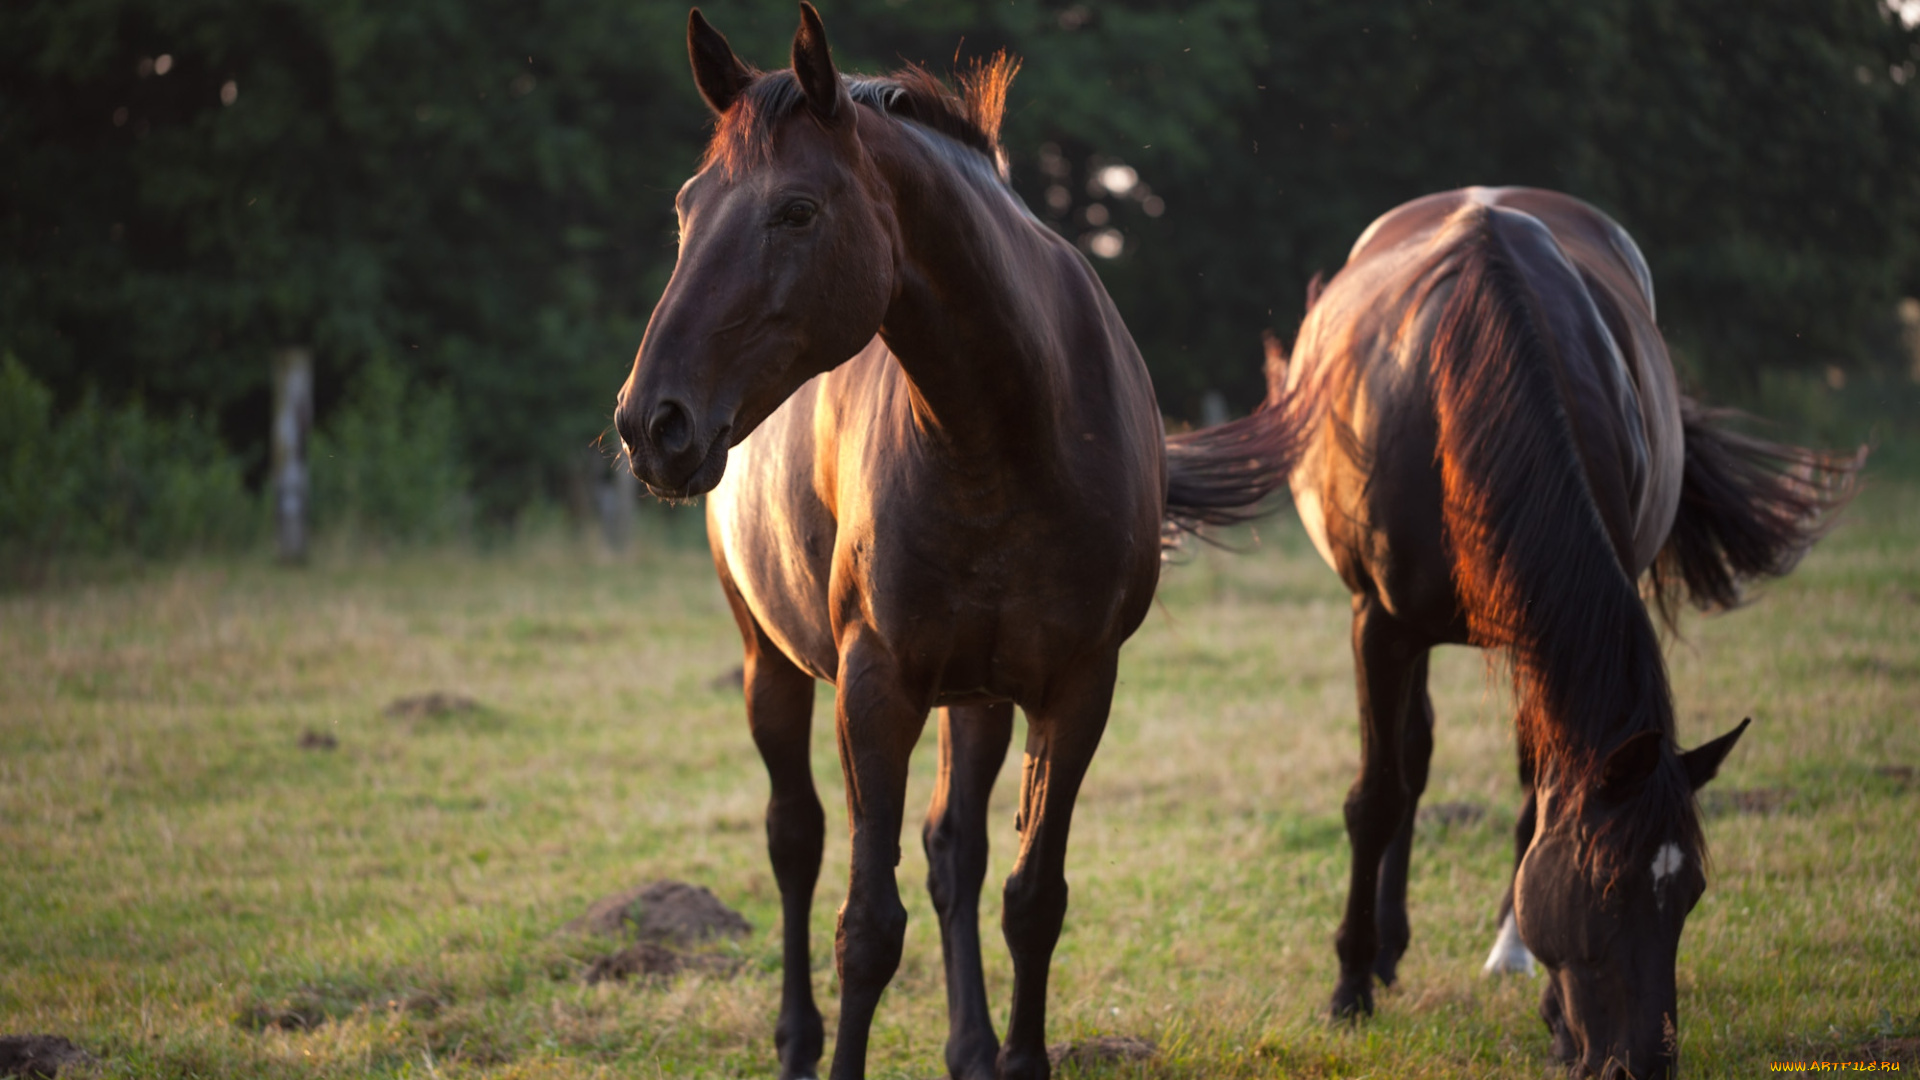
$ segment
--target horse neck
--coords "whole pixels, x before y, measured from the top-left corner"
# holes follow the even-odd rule
[[[896,120],[874,156],[893,194],[899,240],[898,292],[880,332],[913,388],[911,400],[918,424],[969,455],[1032,457],[1036,445],[1056,437],[1078,406],[1065,365],[1066,324],[1098,315],[1101,299],[1050,272],[1058,257],[1039,228],[978,153]],[[1094,364],[1076,363],[1075,379]]]

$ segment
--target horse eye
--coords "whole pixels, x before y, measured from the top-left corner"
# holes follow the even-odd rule
[[[810,222],[816,212],[815,206],[807,202],[801,201],[790,204],[783,212],[780,220],[783,224],[791,226],[802,226]]]

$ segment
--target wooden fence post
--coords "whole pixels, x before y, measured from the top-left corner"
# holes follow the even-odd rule
[[[604,538],[609,549],[616,552],[624,551],[631,540],[634,531],[638,494],[638,482],[633,473],[623,441],[620,449],[611,466],[610,474],[605,484],[600,487],[601,511]]]
[[[304,347],[292,346],[275,350],[272,357],[275,377],[275,403],[272,433],[272,484],[278,556],[284,563],[300,563],[306,559],[308,546],[309,478],[307,459],[308,442],[313,420],[313,392],[312,351]]]

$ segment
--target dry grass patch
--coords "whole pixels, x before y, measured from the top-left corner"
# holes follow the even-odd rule
[[[295,574],[254,562],[178,564],[120,580],[0,598],[0,1032],[63,1034],[95,1054],[99,1076],[734,1076],[766,1073],[778,995],[779,911],[759,829],[766,787],[732,679],[739,646],[702,549],[656,534],[627,558],[559,538],[492,555],[454,551],[326,560]],[[1076,814],[1070,911],[1053,976],[1051,1041],[1081,1046],[1151,1044],[1153,1053],[1065,1062],[1062,1075],[1096,1077],[1540,1076],[1549,1065],[1534,981],[1480,979],[1518,807],[1504,680],[1474,652],[1441,649],[1432,668],[1439,734],[1428,804],[1455,807],[1421,824],[1410,891],[1415,942],[1375,1021],[1352,1030],[1322,1023],[1347,860],[1340,808],[1357,759],[1345,592],[1291,524],[1280,523],[1245,557],[1203,550],[1167,572],[1160,603],[1125,655],[1112,724]],[[1778,1057],[1920,1038],[1920,877],[1913,838],[1920,830],[1920,489],[1890,484],[1868,493],[1798,574],[1732,616],[1689,620],[1669,653],[1686,744],[1756,717],[1708,803],[1714,883],[1690,923],[1680,959],[1683,1055],[1694,1075],[1750,1076]],[[583,976],[608,945],[554,933],[596,898],[659,877],[707,886],[752,925],[720,968],[588,985]],[[945,1024],[938,941],[913,819],[899,873],[910,915],[906,956],[874,1031],[873,1076],[923,1078],[939,1073]],[[830,843],[813,920],[817,990],[831,1030],[837,1004],[828,948],[847,866],[844,843]],[[990,883],[1008,872],[1015,762],[996,789]],[[815,772],[837,836],[844,798],[825,730],[816,735]],[[988,931],[988,992],[1005,1008],[1009,962]],[[390,703],[436,694],[475,706],[387,713]],[[917,755],[910,798],[925,804],[934,755]],[[998,925],[998,890],[990,884],[981,920]],[[815,724],[831,722],[823,688]]]

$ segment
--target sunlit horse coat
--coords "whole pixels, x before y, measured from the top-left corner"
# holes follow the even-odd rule
[[[1673,1062],[1676,1003],[1674,961],[1684,918],[1704,889],[1703,841],[1692,791],[1711,777],[1740,732],[1681,754],[1658,635],[1639,591],[1642,577],[1667,610],[1685,594],[1704,607],[1731,606],[1744,579],[1788,571],[1845,496],[1857,462],[1732,435],[1680,393],[1656,322],[1650,272],[1634,242],[1612,221],[1583,202],[1545,190],[1472,188],[1418,199],[1383,216],[1357,242],[1346,265],[1312,303],[1284,376],[1286,391],[1320,413],[1290,484],[1313,543],[1352,590],[1363,765],[1346,804],[1353,873],[1337,943],[1341,972],[1331,1005],[1336,1016],[1371,1012],[1373,979],[1392,982],[1409,937],[1404,898],[1415,808],[1427,778],[1434,720],[1426,686],[1428,650],[1439,643],[1474,644],[1503,650],[1514,670],[1521,772],[1529,797],[1516,832],[1519,860],[1493,968],[1526,962],[1514,931],[1553,972],[1542,1006],[1558,1052],[1579,1075],[1662,1074]]]

